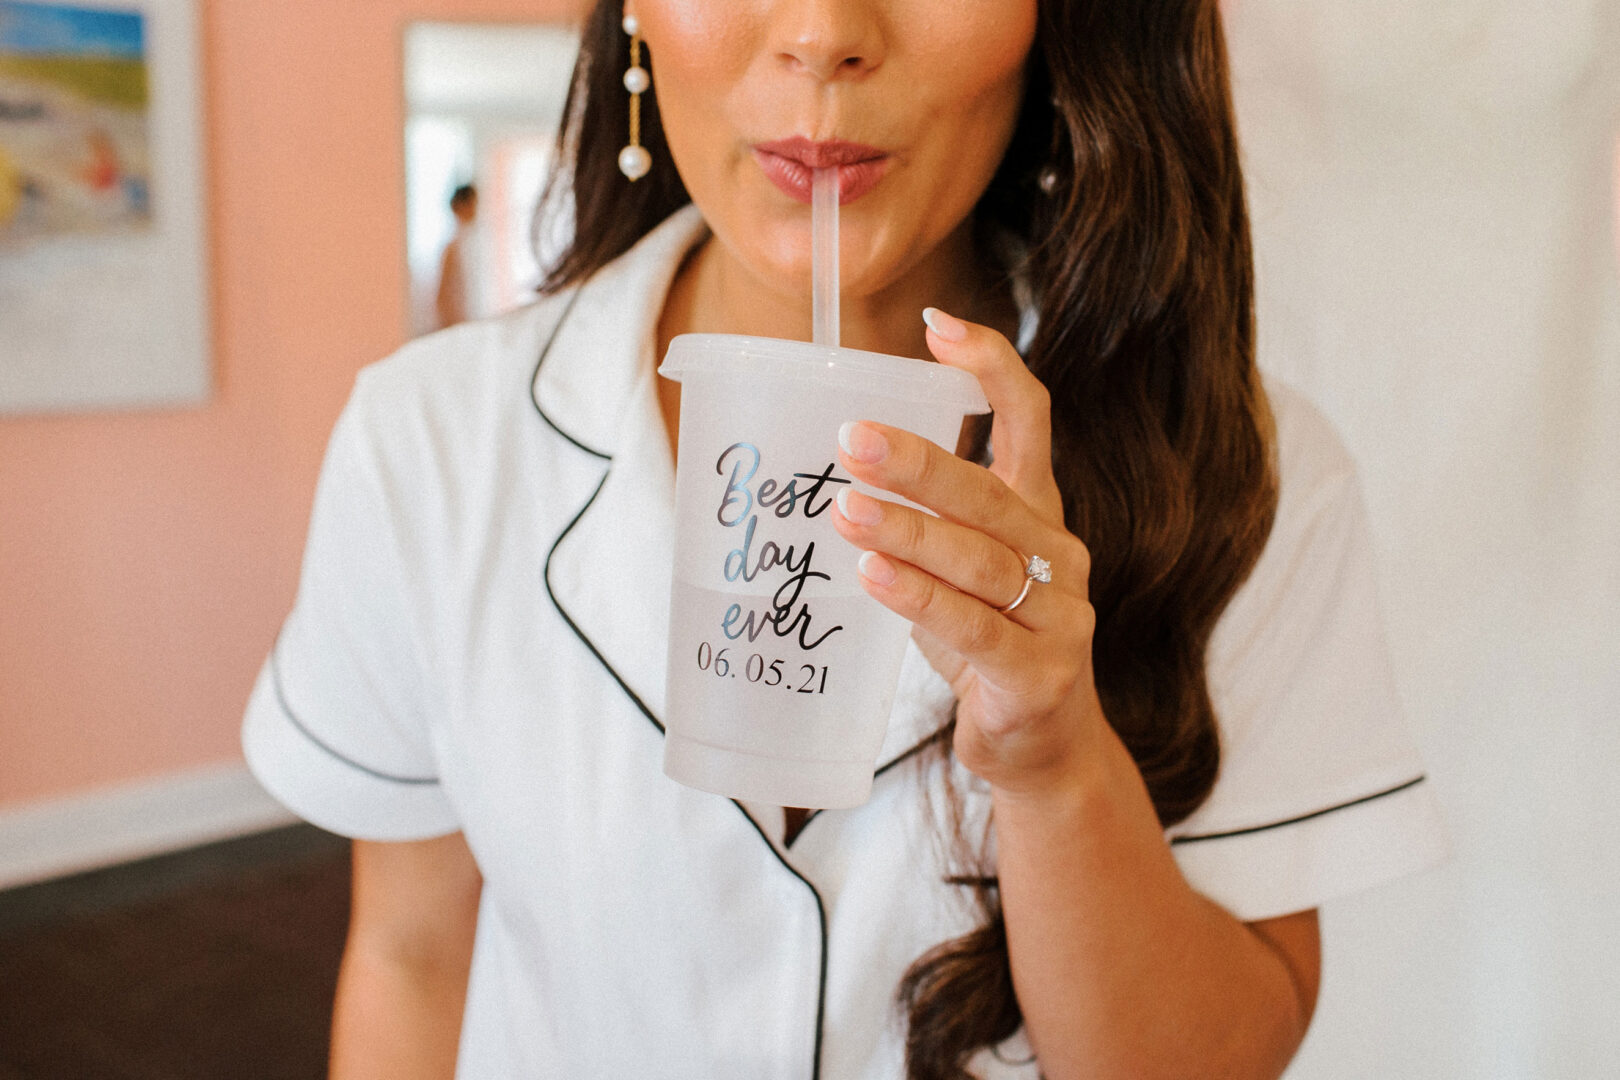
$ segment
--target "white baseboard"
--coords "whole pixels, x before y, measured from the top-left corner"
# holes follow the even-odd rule
[[[132,784],[0,810],[0,890],[273,828],[295,822],[296,818],[264,792],[241,762],[185,771]]]

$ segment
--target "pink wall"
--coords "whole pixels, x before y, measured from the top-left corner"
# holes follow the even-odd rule
[[[580,5],[572,0],[220,0],[203,4],[216,391],[211,405],[194,411],[0,420],[0,806],[239,757],[236,732],[248,688],[293,596],[308,510],[325,438],[358,368],[398,346],[407,322],[402,179],[401,28],[408,18],[533,21],[567,17]]]

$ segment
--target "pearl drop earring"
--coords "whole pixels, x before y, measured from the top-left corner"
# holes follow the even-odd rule
[[[624,87],[630,92],[630,143],[622,149],[618,157],[618,168],[632,183],[647,175],[652,165],[651,155],[640,143],[640,114],[641,96],[650,86],[650,74],[641,64],[641,41],[638,21],[634,15],[626,14],[621,24],[625,33],[630,36],[630,66],[623,78]]]

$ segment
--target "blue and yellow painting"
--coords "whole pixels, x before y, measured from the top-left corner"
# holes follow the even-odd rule
[[[139,11],[19,0],[0,0],[0,247],[60,234],[124,232],[150,225],[151,160],[148,124],[149,91],[145,16]]]

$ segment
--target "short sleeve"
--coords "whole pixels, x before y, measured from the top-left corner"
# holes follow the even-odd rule
[[[1394,683],[1379,607],[1367,517],[1353,465],[1326,421],[1295,393],[1279,387],[1272,395],[1278,420],[1279,504],[1274,525],[1260,559],[1217,623],[1207,656],[1210,688],[1222,737],[1222,766],[1210,799],[1169,833],[1173,856],[1193,887],[1246,921],[1286,915],[1430,866],[1446,857],[1445,836],[1428,778],[1407,730]]]
[[[407,599],[411,583],[401,564],[397,517],[386,500],[376,455],[367,441],[362,379],[331,436],[316,492],[296,601],[254,686],[244,721],[243,746],[250,769],[270,793],[303,818],[323,828],[356,838],[379,840],[423,839],[453,832],[459,827],[439,780],[430,728],[436,706],[426,649]]]

